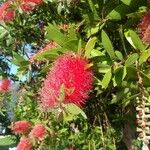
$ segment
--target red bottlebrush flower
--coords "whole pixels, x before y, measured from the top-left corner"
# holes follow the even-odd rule
[[[11,8],[11,1],[8,1],[4,3],[0,6],[0,21],[9,22],[13,20],[15,16],[15,14],[13,10]]]
[[[41,62],[40,61],[37,60],[36,55],[39,54],[40,54],[46,51],[57,47],[59,45],[57,43],[53,42],[49,42],[43,49],[39,50],[36,54],[32,55],[29,61],[32,63],[35,63],[33,62],[37,61],[39,62],[36,62],[36,64],[40,64]]]
[[[22,0],[21,7],[24,12],[27,12],[32,10],[37,6],[42,4],[43,2],[43,0]]]
[[[57,99],[59,96],[61,86],[64,85],[65,91],[65,98],[64,103],[73,103],[79,105],[79,106],[85,103],[86,99],[88,98],[88,94],[89,92],[92,88],[93,77],[93,73],[88,67],[88,62],[86,59],[74,54],[75,53],[68,53],[70,54],[65,54],[59,57],[58,58],[54,63],[44,82],[43,86],[40,92],[41,101],[44,108],[48,108],[53,106],[57,103]]]
[[[35,125],[33,129],[31,131],[29,135],[30,138],[33,139],[38,140],[42,140],[46,134],[46,130],[44,126],[45,125],[40,124],[36,124],[38,125]]]
[[[14,133],[17,134],[24,133],[28,132],[31,126],[31,124],[27,121],[19,121],[15,122],[12,126],[12,128],[11,128]]]
[[[5,80],[0,81],[0,92],[5,92],[9,91],[10,87],[11,81],[7,79],[3,79]]]
[[[32,150],[32,145],[29,138],[21,138],[19,144],[17,146],[17,150]]]
[[[142,17],[141,21],[138,26],[138,31],[140,35],[140,36],[144,42],[149,43],[150,43],[150,12],[149,12],[145,13],[146,14]]]

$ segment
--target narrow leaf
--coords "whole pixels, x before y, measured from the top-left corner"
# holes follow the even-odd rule
[[[23,59],[25,58],[21,56],[15,52],[13,52],[13,58],[11,62],[16,65],[22,67],[30,65],[29,64],[29,62],[25,59]]]
[[[91,10],[94,15],[94,18],[98,18],[98,14],[95,6],[93,2],[91,1],[93,0],[87,0],[89,4]]]
[[[60,29],[58,29],[54,26],[51,24],[50,23],[46,29],[47,31],[47,38],[54,41],[62,47],[68,49],[66,50],[77,51],[78,47],[78,40],[77,38],[73,39],[67,37],[58,30]]]
[[[104,76],[104,77],[101,84],[102,84],[102,88],[106,89],[107,88],[109,83],[110,83],[112,75],[111,70],[109,70]]]
[[[68,103],[68,105],[67,103],[65,107],[68,112],[73,115],[77,115],[81,114],[85,119],[87,118],[86,115],[82,109],[79,109],[81,108],[76,105],[72,103]]]
[[[97,40],[97,38],[95,37],[91,38],[90,38],[85,47],[85,57],[89,58],[92,50],[93,50],[94,47]]]
[[[42,61],[52,60],[56,58],[59,54],[60,53],[66,52],[65,51],[65,49],[63,48],[53,48],[55,49],[50,49],[38,54],[36,54],[35,58]]]
[[[142,51],[145,50],[145,47],[142,42],[138,35],[132,30],[131,29],[129,30],[126,32],[125,31],[125,36],[127,40],[134,48],[135,49]]]
[[[130,6],[130,5],[132,1],[133,0],[121,0],[123,3],[129,6]]]
[[[120,85],[122,81],[123,81],[127,74],[126,67],[124,66],[125,67],[122,66],[118,68],[115,70],[115,75],[113,80],[114,86],[119,85]]]
[[[115,51],[115,53],[118,59],[120,60],[124,60],[123,57],[122,53],[119,51]]]
[[[150,50],[149,49],[147,50],[142,52],[139,59],[139,63],[140,65],[145,62],[147,61],[147,60],[150,56]]]
[[[108,36],[104,30],[103,29],[101,34],[102,42],[102,43],[104,47],[108,54],[109,54],[110,58],[115,59],[115,54],[113,46]]]
[[[125,63],[125,66],[130,66],[134,64],[137,60],[139,56],[137,55],[139,54],[135,53],[130,55],[129,56]]]
[[[46,36],[49,40],[53,40],[61,46],[63,46],[64,43],[68,40],[67,37],[62,34],[59,30],[60,29],[58,29],[53,25],[51,24],[50,23],[46,29],[47,31],[47,36]]]
[[[130,9],[127,5],[123,4],[121,4],[118,6],[109,13],[106,18],[111,19],[109,20],[114,20],[115,21],[120,20],[126,16],[126,14],[130,13]]]

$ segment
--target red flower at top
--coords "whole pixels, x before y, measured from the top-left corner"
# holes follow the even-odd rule
[[[38,140],[42,140],[44,137],[46,133],[46,129],[45,129],[44,125],[40,124],[36,124],[38,125],[35,125],[33,129],[31,131],[29,135],[30,138],[33,139]]]
[[[13,20],[15,16],[15,14],[11,7],[11,1],[8,1],[4,3],[0,6],[0,21],[9,22]]]
[[[17,146],[17,150],[32,150],[32,145],[29,138],[21,138],[19,144]]]
[[[25,12],[31,11],[32,10],[37,6],[42,4],[43,2],[43,0],[22,0],[21,5],[22,10]]]
[[[44,82],[43,86],[40,92],[41,101],[44,108],[48,108],[53,106],[58,103],[57,99],[59,96],[61,86],[64,85],[65,91],[65,98],[64,103],[74,103],[80,106],[80,105],[84,104],[88,96],[89,91],[92,89],[93,76],[93,72],[89,69],[88,65],[88,61],[84,58],[80,57],[80,56],[73,53],[69,53],[63,55],[59,57],[58,58],[54,63]]]
[[[28,132],[31,126],[31,124],[29,122],[25,121],[18,121],[13,124],[11,130],[12,128],[12,130],[15,134],[26,133]]]
[[[11,81],[7,79],[3,79],[5,80],[1,80],[0,83],[0,92],[5,92],[9,91],[10,87]]]
[[[141,21],[138,26],[138,31],[140,34],[140,36],[144,42],[149,43],[150,43],[150,12],[146,12],[148,13],[145,13],[141,20]]]

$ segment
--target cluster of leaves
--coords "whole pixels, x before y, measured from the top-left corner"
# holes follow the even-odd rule
[[[47,1],[41,6],[34,10],[32,13],[21,16],[13,22],[5,26],[1,26],[0,31],[0,44],[2,49],[1,53],[9,58],[6,62],[1,56],[1,64],[5,64],[4,69],[1,69],[2,73],[0,73],[2,76],[9,75],[11,79],[19,81],[26,74],[25,81],[20,87],[26,89],[27,93],[17,107],[16,111],[17,119],[25,119],[35,121],[35,118],[45,121],[53,120],[50,127],[48,127],[49,132],[55,131],[57,134],[50,134],[53,138],[49,142],[49,138],[39,145],[41,149],[47,145],[53,146],[53,149],[61,149],[72,145],[76,149],[115,149],[119,148],[120,144],[123,139],[124,134],[123,130],[127,119],[134,119],[130,122],[135,128],[135,111],[131,108],[135,107],[136,101],[136,97],[140,97],[144,95],[148,96],[150,92],[150,61],[149,63],[150,52],[149,45],[142,42],[136,30],[138,23],[144,12],[148,11],[149,7],[149,0],[142,1],[132,0],[82,0],[77,3],[68,0],[54,1]],[[80,54],[91,61],[95,76],[94,87],[89,100],[84,108],[87,118],[83,120],[84,112],[74,105],[70,113],[73,117],[69,116],[69,120],[65,118],[55,119],[53,112],[43,116],[43,112],[39,112],[37,103],[38,97],[38,91],[41,85],[42,81],[50,67],[51,63],[58,56],[67,51],[72,51]],[[54,41],[60,46],[36,55],[37,60],[45,62],[36,66],[28,61],[29,53],[26,49],[28,43],[34,52],[42,48],[45,43],[50,40]],[[18,66],[18,70],[17,75],[9,74],[9,68],[6,66],[8,61]],[[66,31],[59,28],[62,24],[66,24],[70,27]],[[132,117],[129,117],[127,112],[132,110]]]

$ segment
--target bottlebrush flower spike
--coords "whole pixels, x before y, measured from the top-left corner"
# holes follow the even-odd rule
[[[32,150],[32,145],[29,138],[21,138],[19,144],[17,146],[17,150]]]
[[[57,43],[53,42],[49,42],[43,49],[39,50],[36,54],[32,55],[29,61],[32,63],[34,63],[35,62],[38,64],[41,62],[39,61],[38,60],[36,57],[37,54],[40,54],[46,51],[57,47],[59,45]],[[37,62],[35,61],[37,61],[39,62]]]
[[[36,124],[38,125],[35,125],[33,129],[31,131],[29,135],[30,138],[33,139],[38,140],[42,140],[46,134],[46,130],[44,126],[45,125],[40,124]]]
[[[84,58],[80,57],[80,56],[73,53],[69,53],[67,54],[61,55],[54,63],[44,82],[43,86],[40,92],[41,101],[44,108],[48,108],[54,106],[58,102],[57,100],[59,96],[61,86],[64,85],[65,91],[65,98],[64,103],[72,103],[76,104],[80,106],[85,103],[86,99],[88,98],[88,94],[89,92],[92,88],[93,76],[93,72],[89,69],[91,68],[87,68],[88,64],[88,61]]]
[[[141,21],[138,26],[138,31],[142,40],[145,42],[150,44],[150,12],[149,12],[145,13],[146,14],[142,17]]]
[[[13,20],[15,16],[15,12],[12,10],[11,5],[11,1],[6,1],[8,2],[4,2],[0,7],[0,21],[9,22]]]
[[[5,80],[1,80],[0,83],[0,92],[5,92],[9,91],[10,87],[11,81],[7,79],[3,79]]]
[[[22,134],[20,133],[24,134],[22,133],[27,133],[29,130],[31,126],[31,125],[28,121],[22,120],[24,121],[18,121],[13,124],[11,128],[12,131],[16,134]]]
[[[32,10],[37,6],[41,5],[43,2],[43,0],[22,0],[21,5],[22,10],[25,12],[31,11]]]

